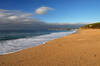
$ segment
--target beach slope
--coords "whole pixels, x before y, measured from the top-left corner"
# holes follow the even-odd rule
[[[78,33],[72,34],[68,36],[64,36],[64,37],[53,40],[46,43],[42,45],[26,49],[22,50],[18,52],[13,53],[4,55],[0,55],[0,66],[100,66],[100,29],[81,29],[83,30],[79,30]]]

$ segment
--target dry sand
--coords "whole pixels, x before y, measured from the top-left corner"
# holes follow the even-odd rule
[[[46,44],[35,47],[22,50],[18,52],[5,55],[1,55],[0,58],[0,66],[100,66],[100,29],[88,29],[86,30],[79,30],[78,33],[63,37],[64,38],[60,38],[47,42]]]

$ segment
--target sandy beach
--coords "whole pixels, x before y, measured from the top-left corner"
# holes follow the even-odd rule
[[[61,38],[56,39],[48,42],[42,45],[26,49],[22,50],[18,52],[8,54],[4,55],[0,55],[0,66],[100,66],[100,29],[82,29],[84,30],[79,30],[77,33],[69,35],[70,36],[65,36]]]

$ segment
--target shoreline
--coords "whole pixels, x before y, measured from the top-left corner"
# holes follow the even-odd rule
[[[84,30],[84,29],[82,30],[78,30],[78,32],[77,33],[62,37],[63,38],[58,38],[54,40],[50,41],[49,41],[46,43],[39,46],[26,49],[22,50],[18,52],[5,55],[0,56],[0,65],[3,66],[7,66],[5,65],[12,66],[99,66],[100,64],[100,50],[99,52],[100,48],[100,35],[99,37],[100,33],[100,29],[88,29]]]
[[[32,48],[39,46],[43,44],[45,44],[50,41],[64,37],[63,35],[62,37],[56,38],[54,38],[50,40],[40,44],[35,46],[25,48],[17,50],[17,51],[10,52],[6,53],[0,54],[0,56],[3,55],[5,55],[15,53],[21,51],[25,49]],[[77,33],[77,30],[71,30],[73,31],[69,34],[70,33],[66,32],[66,36],[76,33]],[[45,34],[48,35],[50,34]],[[43,36],[42,34],[41,36]],[[39,37],[38,35],[37,37]],[[60,31],[60,33],[61,33],[61,32]],[[67,35],[67,33],[68,33],[68,34]]]

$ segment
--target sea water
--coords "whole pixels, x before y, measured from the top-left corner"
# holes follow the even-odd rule
[[[14,52],[21,50],[25,48],[29,48],[35,46],[39,46],[37,45],[43,44],[48,41],[58,38],[71,34],[76,32],[76,30],[71,30],[69,31],[0,31],[0,54],[3,55],[1,54],[6,54]]]

